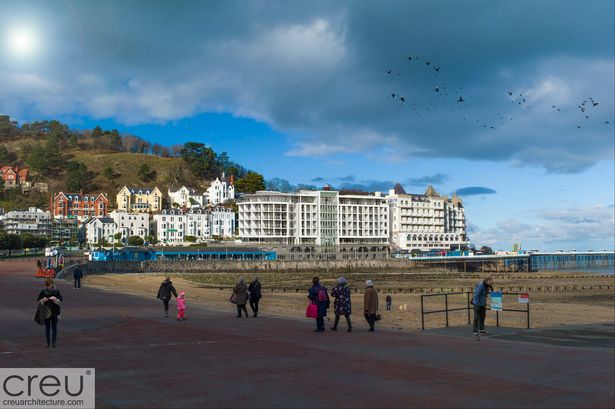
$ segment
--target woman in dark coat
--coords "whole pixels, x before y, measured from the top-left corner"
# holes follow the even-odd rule
[[[336,332],[339,321],[341,315],[345,316],[348,328],[348,332],[352,332],[352,327],[350,318],[351,310],[350,288],[347,285],[347,280],[343,277],[338,279],[338,283],[336,287],[333,288],[331,295],[335,298],[334,305],[335,318],[334,325],[331,329]]]
[[[246,305],[248,297],[248,289],[245,283],[243,278],[240,278],[238,284],[234,287],[233,292],[236,298],[237,314],[237,318],[242,318],[242,310],[245,314],[246,319],[248,316]]]
[[[163,303],[165,314],[165,318],[168,318],[169,302],[171,299],[171,293],[177,298],[177,292],[172,283],[169,276],[167,276],[160,286],[158,291],[157,298],[164,302]]]
[[[250,301],[249,299],[250,306],[253,312],[253,317],[257,317],[258,313],[258,308],[259,302],[262,297],[261,290],[261,284],[259,278],[255,277],[248,287],[248,289],[250,296]]]
[[[47,278],[45,281],[45,288],[41,290],[36,300],[41,304],[45,305],[51,311],[51,315],[49,318],[45,318],[45,324],[46,346],[49,347],[50,343],[54,349],[56,347],[57,331],[57,327],[58,319],[61,313],[61,303],[63,298],[59,290],[55,287],[53,279]]]
[[[324,318],[327,314],[327,310],[329,306],[330,301],[327,292],[327,287],[320,285],[318,277],[313,277],[313,286],[309,289],[308,294],[308,299],[317,305],[318,311],[318,315],[316,319],[317,328],[314,332],[325,332],[324,322]]]
[[[366,289],[364,295],[364,316],[370,327],[369,331],[372,332],[375,330],[375,323],[377,318],[378,308],[378,292],[374,289],[372,280],[366,280]]]

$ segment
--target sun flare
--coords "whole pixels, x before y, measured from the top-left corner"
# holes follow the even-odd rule
[[[10,53],[19,57],[26,57],[35,54],[38,48],[38,40],[36,32],[29,27],[25,27],[16,27],[8,31],[6,38],[6,46]]]

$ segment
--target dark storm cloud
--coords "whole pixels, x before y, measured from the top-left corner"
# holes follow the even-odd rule
[[[386,161],[418,157],[461,158],[471,160],[507,161],[519,166],[540,166],[553,173],[581,171],[601,159],[613,159],[613,1],[582,2],[568,0],[497,2],[484,0],[470,2],[396,1],[384,2],[279,2],[201,1],[164,2],[139,1],[73,2],[80,19],[78,25],[65,3],[39,3],[34,13],[46,23],[48,48],[34,68],[15,67],[0,58],[0,111],[19,117],[86,115],[96,118],[114,118],[125,123],[154,123],[171,121],[204,112],[226,112],[257,119],[288,135],[295,143],[288,155],[319,156],[340,153],[365,153]],[[0,27],[9,24],[25,2],[4,1],[0,6]],[[418,55],[441,68],[437,76],[423,65],[409,66],[408,55]],[[576,105],[591,96],[600,103],[586,120]],[[527,96],[529,108],[510,101],[507,90]],[[391,91],[405,95],[405,104],[390,98]],[[80,46],[79,23],[83,29],[83,52]],[[441,86],[443,93],[434,94],[434,86]],[[464,104],[454,102],[463,93]]]
[[[461,196],[484,195],[494,194],[498,192],[490,188],[484,187],[463,187],[465,188],[460,188],[455,191],[457,195]]]

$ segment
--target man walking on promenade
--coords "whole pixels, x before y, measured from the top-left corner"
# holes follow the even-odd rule
[[[81,285],[81,278],[83,277],[83,273],[80,265],[78,265],[74,268],[73,272],[74,284],[74,289],[80,289]]]
[[[486,314],[486,301],[489,291],[493,290],[493,279],[491,275],[489,275],[475,286],[474,294],[472,300],[474,310],[473,331],[473,337],[476,341],[480,340],[480,335],[490,335],[485,329],[484,323]]]
[[[171,293],[177,298],[178,294],[171,281],[169,276],[167,276],[160,286],[158,291],[157,298],[164,302],[163,303],[165,314],[165,318],[168,318],[169,302],[171,298]]]

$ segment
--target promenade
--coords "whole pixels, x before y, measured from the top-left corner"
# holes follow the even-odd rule
[[[6,367],[96,367],[96,407],[300,407],[472,407],[476,408],[513,407],[533,408],[596,407],[610,408],[615,405],[615,376],[613,344],[608,342],[614,328],[606,326],[593,340],[584,330],[586,342],[566,343],[566,329],[533,331],[530,336],[515,336],[515,330],[476,342],[459,330],[418,332],[384,331],[347,333],[342,324],[342,331],[315,334],[312,320],[269,318],[265,310],[258,319],[235,319],[235,309],[229,304],[228,313],[191,306],[188,297],[188,322],[178,323],[172,318],[163,319],[162,304],[153,299],[158,288],[152,288],[151,300],[86,288],[75,292],[70,283],[59,279],[57,283],[64,296],[63,311],[59,326],[58,349],[44,348],[44,330],[33,321],[37,295],[43,284],[41,279],[34,279],[32,262],[4,262],[0,263],[0,288],[4,289],[0,304],[0,365]],[[358,313],[362,300],[356,298],[354,320],[363,319]]]

